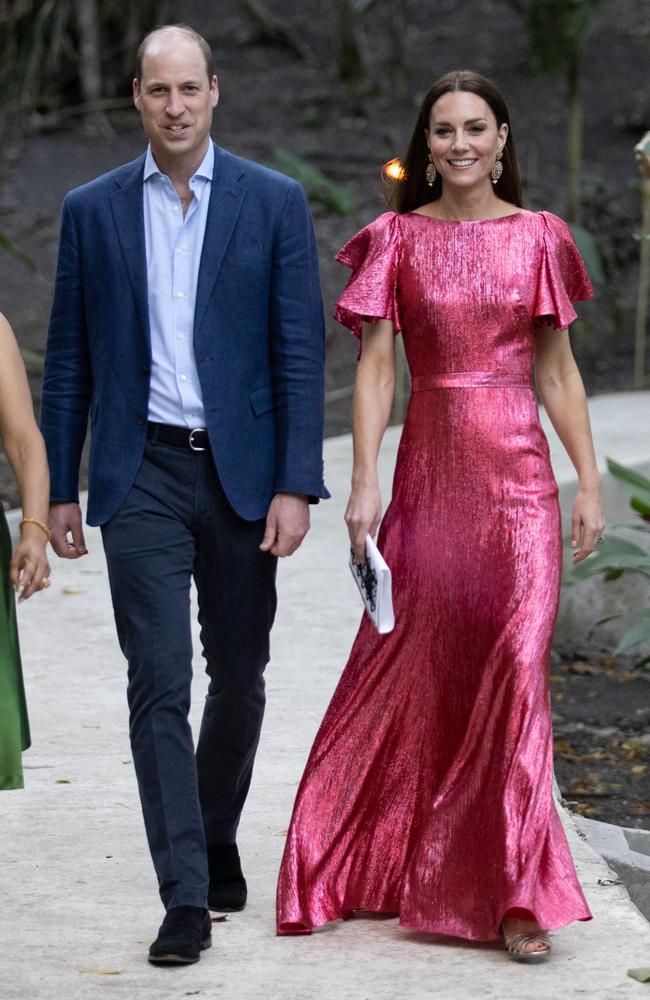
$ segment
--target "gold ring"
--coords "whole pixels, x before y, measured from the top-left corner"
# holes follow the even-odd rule
[[[42,577],[41,585],[42,589],[46,589],[51,586],[51,581],[49,577],[44,577],[43,579]]]

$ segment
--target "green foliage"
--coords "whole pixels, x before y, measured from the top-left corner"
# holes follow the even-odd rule
[[[637,544],[610,532],[603,543],[594,554],[574,568],[571,575],[574,582],[600,575],[607,581],[617,579],[625,573],[632,573],[650,580],[650,549]],[[642,474],[623,466],[611,459],[607,459],[609,472],[626,487],[633,491],[629,506],[639,515],[640,521],[615,527],[633,530],[647,535],[650,543],[650,480]],[[627,651],[644,643],[650,642],[650,608],[644,610],[629,623],[615,650],[616,654]],[[609,616],[607,620],[618,616]]]
[[[63,51],[69,47],[68,26],[73,10],[73,0],[24,0],[3,16],[2,67],[0,71],[0,85],[4,94],[16,108],[31,108],[41,92],[43,83],[50,75],[54,75],[61,67]]]
[[[21,354],[24,362],[29,374],[40,376],[43,374],[44,366],[44,358],[42,354],[25,347],[21,347]]]
[[[33,272],[36,272],[37,268],[33,260],[19,250],[11,240],[0,231],[0,249],[8,252],[17,259],[21,261],[27,268]]]
[[[571,64],[580,59],[585,40],[592,17],[601,4],[601,0],[503,0],[506,4],[516,11],[522,18],[529,42],[529,56],[531,68],[535,73],[558,72],[566,70]]]
[[[54,107],[79,100],[81,63],[79,57],[80,42],[76,0],[0,0],[0,87],[5,105],[3,113],[29,111],[37,107]],[[102,65],[102,84],[104,96],[128,88],[137,45],[141,35],[165,17],[165,4],[154,0],[141,0],[136,4],[126,0],[96,0],[97,24]]]
[[[579,222],[581,211],[580,179],[582,156],[583,113],[580,74],[584,45],[592,17],[600,6],[602,0],[502,0],[517,12],[522,19],[528,38],[530,68],[535,73],[561,73],[565,75],[567,90],[567,170],[568,174],[566,215],[573,222]]]
[[[644,548],[620,537],[609,535],[596,552],[587,559],[575,566],[572,572],[573,580],[583,580],[603,574],[610,579],[616,579],[625,571],[637,573],[650,579],[650,557]]]
[[[585,262],[586,267],[592,282],[595,286],[599,287],[603,285],[605,280],[601,252],[593,236],[583,227],[573,223],[570,227],[579,250]]]
[[[611,474],[626,486],[634,490],[635,494],[632,499],[632,503],[640,498],[643,502],[650,503],[650,480],[642,474],[623,466],[611,459],[607,459],[608,468]],[[641,513],[650,513],[650,511],[638,511]]]
[[[274,151],[274,167],[280,171],[292,177],[301,183],[305,190],[309,199],[321,204],[331,213],[344,216],[352,214],[355,210],[355,204],[347,189],[328,178],[321,170],[309,163],[301,157],[282,147],[276,147]]]

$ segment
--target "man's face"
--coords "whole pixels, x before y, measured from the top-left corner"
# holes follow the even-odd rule
[[[142,65],[142,79],[133,81],[134,102],[141,115],[142,123],[155,157],[164,163],[171,158],[181,160],[200,153],[206,148],[212,121],[213,110],[218,102],[218,88],[216,75],[209,81],[202,52],[194,40],[171,34],[152,39],[147,48]]]

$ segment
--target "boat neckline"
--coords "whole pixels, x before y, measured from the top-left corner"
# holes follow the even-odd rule
[[[400,214],[422,218],[437,222],[457,225],[480,224],[499,222],[526,214],[531,214],[525,209],[520,209],[519,211],[491,218],[472,220],[458,220],[444,219],[415,211],[411,211]]]

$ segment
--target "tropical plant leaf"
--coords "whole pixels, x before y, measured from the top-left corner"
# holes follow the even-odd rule
[[[650,610],[645,610],[633,625],[625,631],[614,652],[616,654],[623,652],[633,647],[645,642],[650,642]]]
[[[630,501],[630,506],[639,513],[643,515],[650,515],[650,499],[647,501],[642,498],[637,496],[633,496]]]
[[[608,530],[623,529],[633,531],[648,532],[649,530],[647,524],[631,523],[628,522],[624,523],[616,523],[608,526]]]
[[[618,537],[608,536],[603,543],[594,554],[573,568],[572,575],[574,579],[587,579],[599,574],[619,573],[619,571],[632,571],[650,577],[650,555],[641,547],[634,543]]]
[[[617,479],[629,487],[633,488],[636,494],[640,492],[643,499],[647,499],[650,503],[650,479],[641,473],[626,467],[608,457],[606,459],[609,472]]]
[[[44,365],[44,355],[21,346],[21,354],[26,366],[36,373],[41,375]]]
[[[599,627],[621,617],[619,612],[618,613],[610,614],[594,622],[589,631],[588,636],[590,638],[592,637],[595,630]]]
[[[577,565],[574,570],[574,575],[581,573],[586,566],[590,569],[589,576],[593,576],[593,572],[600,573],[607,569],[629,569],[628,560],[640,560],[640,565],[645,569],[646,561],[650,562],[650,556],[642,546],[618,535],[608,535],[592,556]]]
[[[568,64],[578,58],[584,44],[591,18],[600,4],[600,0],[505,0],[505,2],[521,16],[528,36],[530,65],[535,73],[557,72],[565,69]]]
[[[355,211],[355,204],[348,190],[330,179],[318,168],[309,163],[301,157],[282,147],[276,147],[274,151],[276,169],[292,177],[301,183],[310,199],[319,202],[332,213],[345,216]]]
[[[6,235],[0,232],[0,248],[8,252],[17,259],[21,261],[28,269],[34,273],[37,269],[35,264],[32,259],[20,251]]]
[[[603,286],[605,279],[601,252],[593,236],[582,226],[575,224],[571,224],[570,228],[582,256],[584,260],[590,277],[593,284],[597,286]]]

